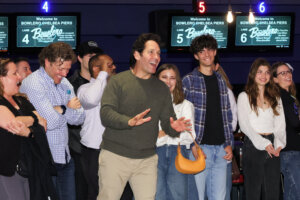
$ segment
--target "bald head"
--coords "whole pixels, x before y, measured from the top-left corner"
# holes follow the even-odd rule
[[[114,74],[115,74],[116,67],[113,62],[113,59],[109,56],[106,54],[102,54],[100,55],[96,55],[91,58],[89,62],[89,69],[90,73],[93,78],[97,78],[97,77],[101,70],[102,71],[106,71],[108,74],[110,76]]]

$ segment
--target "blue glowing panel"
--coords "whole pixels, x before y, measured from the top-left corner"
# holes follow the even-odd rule
[[[2,16],[0,16],[0,51],[7,51],[8,49],[8,17]]]
[[[74,50],[76,48],[77,38],[77,16],[17,16],[17,47],[25,48],[38,47],[43,47],[47,46],[51,43],[56,42],[65,42],[71,45]]]

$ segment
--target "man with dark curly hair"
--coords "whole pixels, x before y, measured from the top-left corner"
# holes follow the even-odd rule
[[[183,79],[183,86],[186,99],[192,102],[195,108],[195,121],[196,141],[201,147],[206,156],[206,169],[194,176],[196,182],[199,200],[205,200],[205,193],[209,200],[225,200],[226,184],[226,175],[227,161],[232,160],[232,128],[231,124],[232,120],[232,115],[229,102],[227,86],[221,75],[213,70],[215,57],[217,52],[217,42],[213,36],[209,35],[201,35],[192,40],[190,49],[194,57],[198,62],[199,66],[195,68],[192,72],[186,75]],[[192,159],[197,156],[197,151],[194,145],[190,157]]]

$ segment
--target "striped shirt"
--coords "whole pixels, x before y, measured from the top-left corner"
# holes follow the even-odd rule
[[[206,109],[206,99],[207,101],[205,81],[203,75],[199,72],[197,67],[190,73],[185,76],[182,81],[183,83],[183,87],[186,99],[193,103],[195,108],[195,122],[196,140],[198,144],[201,144],[204,132],[205,123]],[[232,126],[231,124],[232,120],[232,116],[228,94],[228,92],[226,84],[219,73],[214,72],[218,80],[218,84],[220,93],[221,101],[221,107],[225,138],[224,147],[230,145],[232,146],[233,137],[232,130]]]
[[[61,83],[55,85],[52,78],[48,75],[43,67],[40,68],[23,80],[20,90],[22,93],[26,93],[30,101],[34,106],[39,114],[47,120],[47,137],[51,152],[55,163],[66,164],[70,159],[70,154],[68,144],[68,132],[67,123],[74,125],[78,125],[83,123],[85,117],[83,108],[77,109],[72,109],[67,107],[69,100],[76,96],[72,86],[66,78],[62,79]],[[66,111],[64,115],[58,113],[54,108],[56,106],[60,106],[65,104],[66,108]]]

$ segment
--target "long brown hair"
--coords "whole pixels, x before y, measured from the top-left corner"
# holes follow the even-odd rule
[[[252,63],[248,77],[247,83],[245,87],[245,90],[248,96],[251,108],[255,111],[258,116],[257,103],[257,99],[259,90],[256,81],[255,83],[255,78],[259,67],[262,66],[267,66],[271,73],[271,66],[268,61],[263,58],[258,58]],[[278,104],[279,92],[272,79],[270,77],[270,80],[265,86],[264,94],[264,98],[268,101],[275,115],[279,115],[279,114],[276,108],[277,108]]]
[[[233,87],[230,82],[229,79],[224,70],[221,66],[220,64],[218,68],[216,71],[217,72],[220,74],[225,82],[227,87],[232,90],[233,88]]]
[[[290,69],[290,68],[287,64],[287,63],[280,61],[278,62],[276,62],[272,64],[272,72],[271,70],[272,80],[273,80],[274,76],[276,79],[277,75],[277,69],[281,66],[283,65],[286,66],[292,71],[292,69]],[[290,94],[295,98],[296,105],[300,107],[298,99],[296,98],[297,96],[297,91],[294,81],[291,82],[293,83],[289,86],[289,90],[288,88]],[[280,88],[279,84],[274,84],[279,88]]]
[[[165,70],[167,70],[171,69],[175,72],[176,76],[176,85],[173,92],[173,103],[177,105],[178,104],[183,102],[184,98],[184,94],[182,84],[182,82],[179,71],[176,65],[172,64],[162,64],[158,69],[155,75],[158,79],[160,73]]]
[[[6,58],[7,59],[1,59],[0,57],[0,77],[5,77],[7,75],[8,71],[7,65],[12,62],[14,62],[10,59]],[[1,81],[0,82],[0,95],[3,96],[4,91],[4,87]]]

